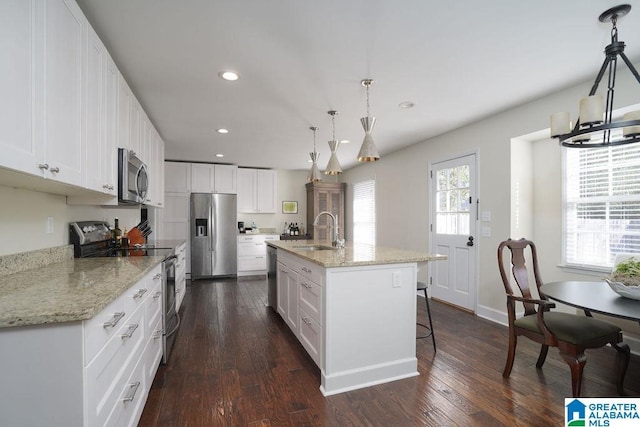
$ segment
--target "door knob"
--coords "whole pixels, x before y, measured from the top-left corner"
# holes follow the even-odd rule
[[[469,236],[468,240],[469,241],[465,244],[470,247],[474,246],[474,242],[473,244],[474,239],[473,236]]]

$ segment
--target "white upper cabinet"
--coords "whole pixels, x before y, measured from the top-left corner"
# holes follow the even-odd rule
[[[88,31],[87,61],[86,74],[87,83],[86,88],[86,116],[85,137],[87,142],[86,157],[86,164],[87,170],[92,172],[86,174],[86,187],[96,191],[109,191],[105,178],[107,166],[103,159],[106,152],[106,89],[107,55],[106,49],[93,29],[89,26]]]
[[[191,192],[191,163],[181,162],[168,162],[170,161],[164,163],[165,175],[165,192],[170,193],[187,193]]]
[[[88,23],[78,6],[73,0],[46,1],[45,10],[45,76],[44,80],[45,100],[44,121],[45,155],[43,167],[45,177],[79,186],[85,186],[85,141],[83,137],[83,106],[84,80],[83,75],[86,46],[86,34]]]
[[[215,164],[215,193],[237,194],[237,172],[238,168],[234,165],[223,165]]]
[[[220,193],[236,194],[237,166],[231,165],[224,165],[201,163],[191,163],[191,192]]]
[[[245,213],[277,213],[277,171],[260,169],[239,168],[237,174],[237,194],[238,212]]]
[[[35,7],[35,1],[15,0],[2,0],[0,4],[0,15],[2,23],[0,27],[0,40],[2,40],[2,54],[0,58],[0,128],[0,166],[35,175],[43,175],[38,165],[42,163],[44,155],[42,133],[42,94],[41,87],[34,84],[36,75],[43,69],[43,52],[42,33],[43,27],[41,6]],[[41,74],[38,80],[42,80]]]
[[[131,149],[131,133],[130,129],[132,105],[133,101],[133,95],[124,77],[119,73],[118,107],[118,148]]]

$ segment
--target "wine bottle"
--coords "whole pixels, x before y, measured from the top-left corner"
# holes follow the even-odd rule
[[[119,227],[119,220],[117,216],[114,221],[114,226],[112,234],[113,238],[113,242],[115,247],[121,247],[122,232],[120,228]]]

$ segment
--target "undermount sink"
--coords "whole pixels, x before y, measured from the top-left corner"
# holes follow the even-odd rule
[[[313,251],[332,250],[336,250],[337,248],[331,246],[319,245],[307,245],[301,246],[303,245],[299,246],[293,246],[292,248],[296,250],[305,251]]]

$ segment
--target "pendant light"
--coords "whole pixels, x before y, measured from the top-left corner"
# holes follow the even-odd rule
[[[627,14],[631,9],[631,5],[625,4],[608,9],[599,16],[599,22],[612,22],[611,42],[605,49],[605,59],[587,97],[583,98],[580,102],[579,116],[572,130],[569,112],[562,112],[551,114],[551,136],[557,138],[562,146],[583,148],[612,146],[640,142],[640,111],[634,111],[625,113],[621,120],[613,121],[613,104],[615,88],[616,72],[618,56],[622,59],[638,82],[640,84],[640,75],[624,53],[625,43],[618,40],[617,20]],[[606,94],[606,103],[601,95],[595,94],[602,78],[608,70],[608,88]]]
[[[314,182],[321,181],[322,179],[317,163],[319,157],[319,153],[317,153],[316,148],[316,132],[318,128],[314,126],[309,127],[313,132],[313,152],[309,153],[312,163],[311,169],[307,179],[310,182]]]
[[[328,141],[331,152],[329,160],[324,173],[328,175],[340,175],[343,171],[337,157],[337,150],[339,146],[340,142],[336,139],[335,132],[335,117],[339,112],[335,110],[331,110],[327,112],[332,117],[332,127],[333,129],[332,140]]]
[[[376,119],[370,116],[369,87],[375,82],[371,79],[365,79],[360,82],[366,88],[367,100],[367,116],[360,119],[360,120],[365,132],[365,136],[356,160],[362,162],[372,162],[380,159],[376,146],[371,135]]]

